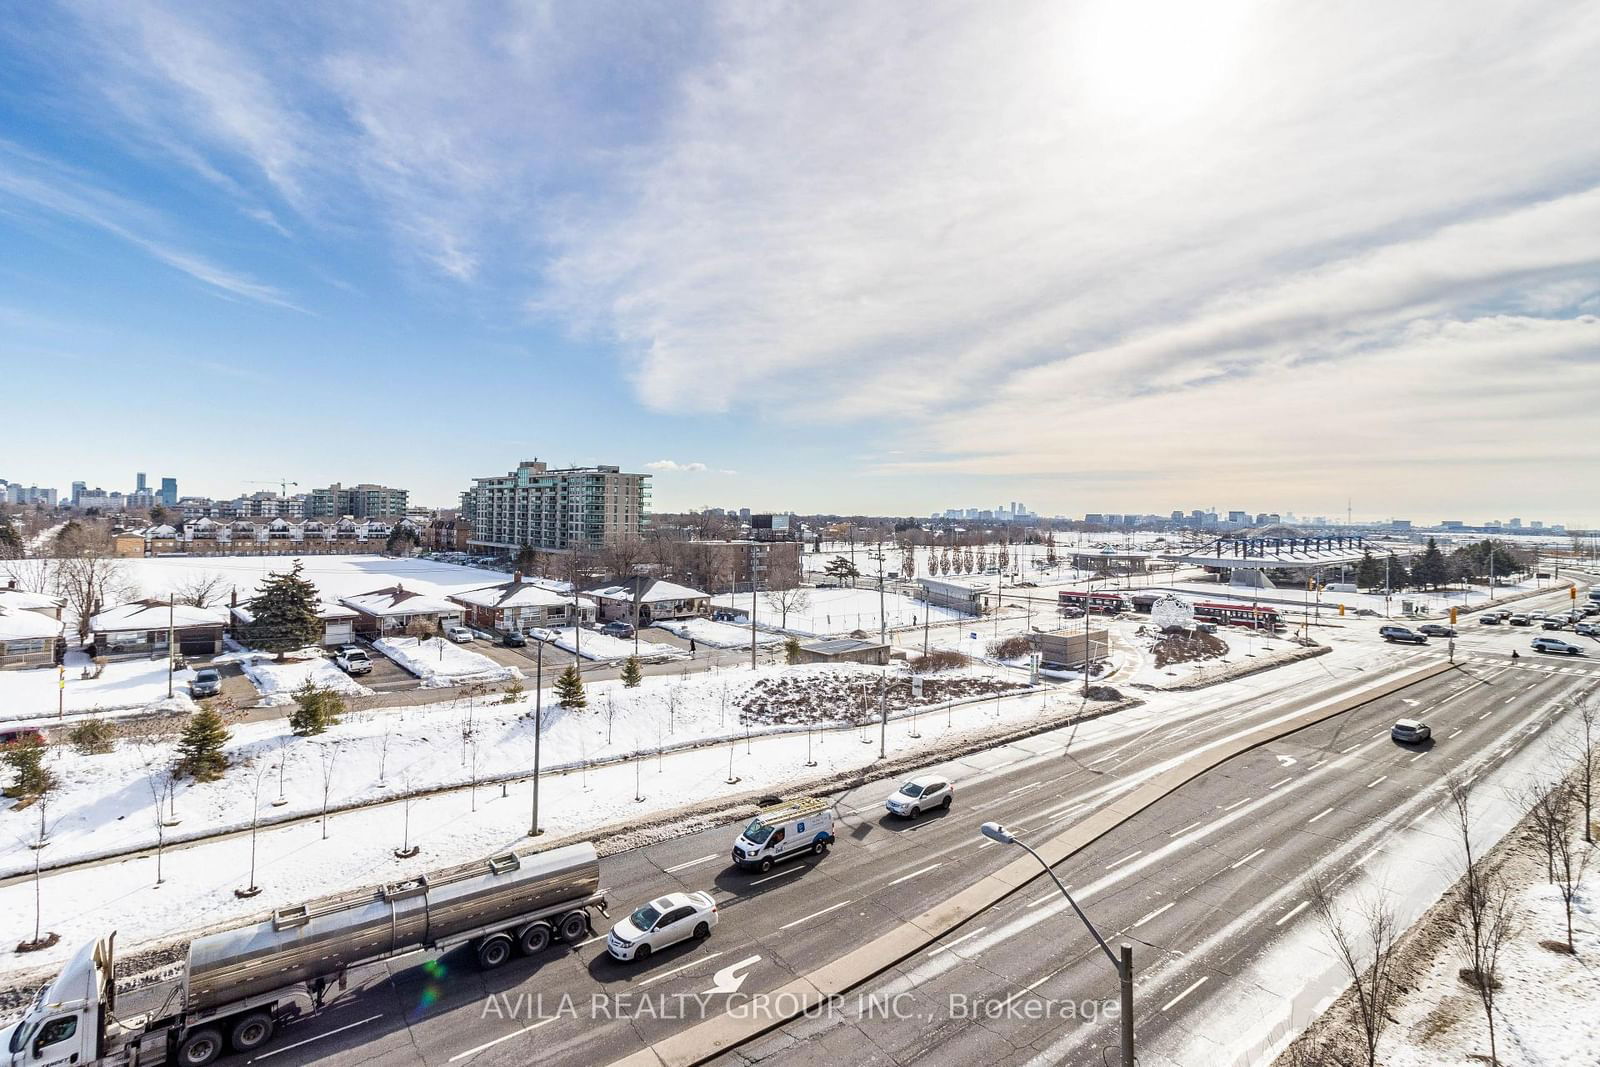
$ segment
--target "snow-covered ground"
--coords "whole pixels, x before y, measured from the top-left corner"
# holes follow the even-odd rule
[[[392,637],[376,640],[373,646],[422,680],[422,688],[438,688],[479,683],[496,683],[524,677],[519,668],[500,665],[482,654],[442,638],[433,638],[425,641],[411,637]]]
[[[910,626],[921,622],[927,610],[922,602],[896,593],[883,593],[881,612],[879,590],[864,588],[805,589],[805,604],[790,607],[786,615],[764,595],[755,596],[757,627],[804,636],[817,636],[846,634],[856,630],[874,634],[880,627],[880,620],[886,617],[888,627]],[[751,603],[749,594],[714,596],[712,604],[721,609],[732,610],[747,618]],[[958,620],[967,617],[945,608],[933,607],[931,617],[934,622]]]
[[[248,650],[221,655],[212,662],[219,664],[236,661],[260,694],[264,705],[287,705],[293,703],[292,693],[309,681],[317,687],[352,696],[372,695],[372,691],[338,668],[318,649],[306,649],[296,653],[290,653],[283,664],[276,662],[273,654]]]
[[[66,714],[123,710],[143,707],[168,695],[168,665],[165,658],[153,660],[142,658],[109,661],[98,678],[82,678],[82,670],[92,662],[81,650],[71,650],[65,660],[64,689],[58,686],[58,671],[54,668],[15,670],[0,670],[0,721],[26,719],[54,715],[58,710],[58,696]],[[173,692],[186,692],[194,670],[181,670],[172,673]]]
[[[1200,582],[1162,583],[1162,587],[1176,590],[1186,596],[1201,600],[1220,599],[1256,599],[1299,616],[1307,610],[1325,617],[1337,617],[1342,604],[1348,615],[1364,609],[1380,615],[1403,616],[1405,602],[1409,602],[1415,612],[1437,617],[1448,613],[1451,606],[1467,609],[1491,599],[1488,588],[1483,585],[1439,591],[1394,593],[1387,600],[1381,593],[1324,591],[1319,595],[1289,586],[1258,590],[1224,584]],[[1497,598],[1554,587],[1551,581],[1530,579],[1521,582],[1496,585],[1493,595]],[[1106,588],[1119,588],[1114,583]]]
[[[685,640],[694,639],[698,645],[716,648],[750,647],[751,633],[749,628],[715,621],[705,618],[658,621],[654,626]],[[779,643],[784,639],[778,635],[758,630],[754,638],[758,646],[766,646]]]
[[[568,652],[576,651],[584,659],[608,662],[625,660],[635,654],[635,642],[631,639],[621,639],[593,630],[586,629],[576,635],[572,627],[541,629],[529,634]],[[675,646],[653,643],[642,639],[638,642],[637,653],[641,659],[681,658],[687,656],[687,652]]]

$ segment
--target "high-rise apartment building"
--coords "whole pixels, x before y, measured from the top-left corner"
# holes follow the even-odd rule
[[[305,515],[316,518],[351,516],[359,519],[392,518],[404,517],[410,500],[408,490],[366,483],[345,487],[338,482],[326,488],[313,490],[306,495]]]
[[[648,475],[625,473],[615,466],[551,469],[539,460],[527,460],[505,476],[477,478],[461,498],[462,517],[471,524],[470,549],[512,551],[524,546],[547,551],[591,551],[620,540],[639,537],[648,509]]]
[[[178,500],[177,478],[173,477],[162,477],[159,495],[161,503],[169,508],[175,507]]]

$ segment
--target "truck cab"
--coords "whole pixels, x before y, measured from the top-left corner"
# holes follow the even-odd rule
[[[829,802],[822,798],[802,798],[761,810],[742,831],[732,847],[732,858],[736,866],[767,871],[776,863],[805,854],[821,857],[834,840],[834,813]]]
[[[109,972],[102,962],[108,958],[109,947],[103,940],[86,944],[76,953],[52,983],[39,990],[21,1020],[0,1035],[3,1042],[3,1067],[53,1067],[93,1063],[101,1056],[99,1024],[102,1004],[109,991]]]

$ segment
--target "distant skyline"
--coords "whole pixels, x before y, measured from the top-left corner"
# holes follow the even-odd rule
[[[448,507],[471,481],[536,457],[558,466],[610,463],[651,474],[657,511],[709,506],[906,515],[1016,498],[1043,515],[1209,507],[1339,515],[1475,521],[1497,516],[1600,527],[1600,144],[1592,135],[1600,82],[1600,6],[1550,2],[1293,5],[1092,2],[775,5],[694,2],[218,4],[63,0],[19,6],[0,28],[0,345],[6,387],[3,477],[65,489],[76,478],[126,492],[136,471],[178,477],[181,492],[231,496],[287,475],[308,487],[361,480],[407,487],[418,502]]]

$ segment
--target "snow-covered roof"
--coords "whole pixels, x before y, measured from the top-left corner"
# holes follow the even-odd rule
[[[0,609],[0,641],[57,637],[63,632],[63,622],[32,611],[9,611]]]
[[[177,531],[173,526],[164,524],[151,527],[144,531],[146,537],[152,539],[168,539],[177,537]]]
[[[526,581],[504,583],[450,594],[449,599],[457,603],[488,608],[553,607],[569,604],[571,598],[542,585]]]
[[[133,630],[153,630],[166,629],[170,625],[176,628],[226,624],[226,614],[221,608],[200,608],[187,605],[172,605],[169,612],[169,603],[161,600],[141,600],[111,608],[94,615],[90,620],[90,629],[97,633]]]
[[[988,592],[990,588],[987,582],[980,579],[954,577],[950,578],[938,577],[920,577],[915,580],[924,586],[938,586],[966,591]]]
[[[340,599],[340,603],[371,616],[430,614],[459,614],[459,606],[451,603],[406,590],[400,585]]]
[[[702,599],[708,598],[710,594],[674,583],[658,579],[644,578],[633,578],[625,582],[588,591],[586,595],[600,599],[624,601],[632,603],[635,597],[635,588],[642,584],[642,590],[638,598],[641,603],[651,603],[671,600]]]
[[[8,609],[32,611],[61,609],[65,604],[65,598],[21,589],[0,588],[0,609]]]
[[[334,602],[323,601],[316,604],[316,617],[324,621],[330,621],[342,619],[353,619],[357,617],[357,612]],[[254,620],[253,614],[246,605],[238,605],[231,608],[234,620],[243,625],[251,625]]]

